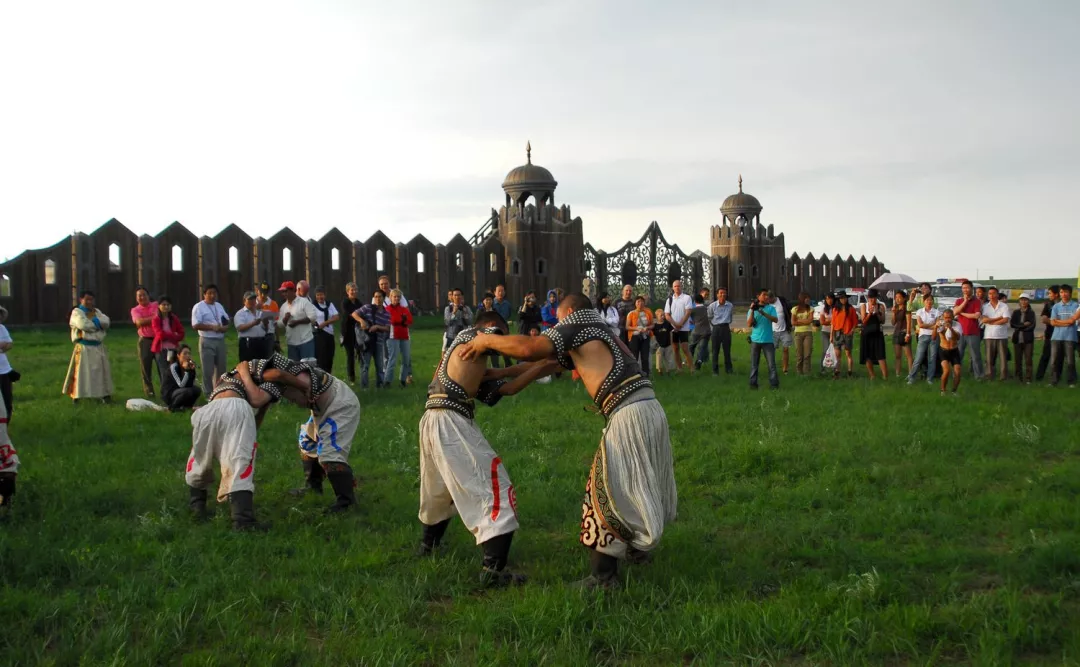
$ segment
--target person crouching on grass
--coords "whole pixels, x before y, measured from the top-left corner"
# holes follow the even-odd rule
[[[951,373],[954,378],[952,392],[955,396],[961,381],[962,361],[959,348],[964,333],[960,324],[955,321],[955,316],[952,310],[947,309],[942,312],[942,318],[934,331],[939,344],[938,357],[942,368],[941,388],[941,395],[945,396],[948,385],[948,381]]]
[[[201,394],[201,390],[196,381],[196,368],[189,345],[181,344],[173,361],[165,371],[162,378],[161,387],[162,398],[165,406],[172,412],[179,412],[193,407]]]
[[[280,371],[266,371],[258,384],[254,381],[249,362],[241,362],[235,369],[220,376],[205,405],[192,414],[192,449],[187,462],[185,479],[189,489],[189,508],[197,519],[206,518],[208,493],[214,482],[213,461],[218,460],[222,476],[217,493],[218,502],[230,501],[233,530],[267,530],[269,525],[256,523],[253,505],[253,477],[257,445],[256,438],[257,430],[270,404],[281,398],[281,383],[295,384],[294,379]]]
[[[463,330],[451,341],[442,357],[429,387],[425,410],[419,425],[420,467],[420,497],[419,518],[423,528],[418,555],[427,557],[438,547],[452,517],[457,513],[483,551],[481,584],[490,587],[524,583],[525,577],[505,570],[514,532],[519,528],[515,492],[504,465],[474,421],[475,401],[494,406],[502,396],[514,393],[534,379],[554,371],[555,364],[516,365],[506,369],[487,369],[487,355],[475,355],[465,360],[454,352],[482,333],[505,335],[509,327],[499,313],[493,310],[478,314],[474,325]],[[511,382],[485,375],[493,372],[521,375]]]
[[[643,562],[658,545],[666,525],[676,520],[677,496],[667,418],[652,389],[652,385],[622,340],[614,335],[586,296],[572,293],[559,303],[558,324],[535,337],[478,334],[472,341],[461,344],[454,356],[463,362],[481,360],[484,352],[495,352],[528,361],[557,361],[563,368],[577,371],[592,400],[596,410],[607,421],[587,479],[579,540],[590,552],[591,575],[579,583],[584,588],[610,588],[618,585],[618,561]]]

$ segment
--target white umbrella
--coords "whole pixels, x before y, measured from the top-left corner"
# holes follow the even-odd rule
[[[905,274],[888,272],[882,275],[870,285],[870,289],[875,289],[882,292],[901,290],[919,286],[920,282]]]

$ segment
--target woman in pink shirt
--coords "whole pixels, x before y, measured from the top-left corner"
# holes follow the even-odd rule
[[[135,293],[137,305],[131,309],[130,313],[132,321],[137,328],[139,338],[137,348],[141,371],[144,394],[148,397],[154,397],[154,389],[151,374],[151,369],[154,363],[154,355],[152,351],[152,344],[154,337],[152,326],[152,321],[157,312],[157,304],[150,300],[147,290],[143,286],[138,286]],[[161,376],[159,371],[159,385]]]
[[[184,339],[185,333],[183,326],[179,317],[172,312],[172,306],[170,297],[162,294],[157,303],[157,312],[153,318],[151,324],[153,335],[151,350],[156,358],[159,371],[163,377],[169,372],[170,364],[180,342]]]

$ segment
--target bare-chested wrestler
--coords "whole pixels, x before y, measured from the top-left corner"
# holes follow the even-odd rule
[[[456,348],[456,358],[473,361],[490,351],[524,360],[556,359],[566,369],[576,370],[594,402],[596,410],[608,420],[586,482],[580,537],[582,544],[591,549],[591,575],[580,583],[587,588],[618,586],[618,558],[637,562],[646,560],[647,553],[657,546],[665,526],[676,518],[677,497],[667,419],[640,367],[622,341],[615,338],[610,328],[584,295],[565,296],[558,309],[558,323],[537,337],[480,335]]]
[[[429,555],[439,544],[453,515],[457,513],[483,550],[481,583],[490,587],[524,583],[525,577],[505,569],[514,531],[518,528],[515,492],[502,462],[473,420],[475,400],[493,406],[502,396],[514,393],[545,372],[545,364],[536,364],[511,381],[485,378],[487,358],[477,354],[468,361],[454,354],[455,350],[482,332],[494,337],[506,334],[508,325],[496,311],[488,311],[479,315],[472,326],[459,333],[447,347],[430,385],[424,413],[419,425],[420,455],[420,501],[419,518],[424,526],[419,554]]]

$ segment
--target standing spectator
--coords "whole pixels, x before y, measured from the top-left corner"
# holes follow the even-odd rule
[[[830,343],[830,339],[832,328],[832,311],[836,305],[836,299],[833,293],[825,293],[823,299],[822,310],[817,320],[821,336],[821,342],[822,354],[819,366],[821,371],[825,371],[824,361],[826,353]]]
[[[351,385],[355,385],[356,373],[355,369],[357,352],[356,329],[360,321],[359,316],[355,314],[363,305],[358,297],[359,291],[356,283],[351,282],[346,285],[346,295],[342,302],[341,312],[342,316],[341,333],[341,343],[346,352],[347,378]]]
[[[909,313],[914,313],[923,307],[925,302],[925,298],[932,295],[932,288],[929,282],[924,282],[916,289],[912,289],[909,295],[907,295],[907,308]]]
[[[912,339],[911,335],[912,317],[907,307],[907,294],[898,290],[895,295],[892,309],[893,339],[894,352],[896,367],[896,377],[900,378],[903,374],[902,367],[905,359],[910,374],[913,359],[911,345]]]
[[[191,319],[192,326],[199,334],[199,355],[202,368],[202,378],[203,392],[208,396],[213,391],[220,376],[225,373],[227,353],[223,334],[228,331],[230,319],[221,304],[217,302],[218,291],[216,285],[210,284],[203,289],[203,300],[196,303],[192,310]]]
[[[601,295],[598,303],[596,307],[601,317],[607,324],[612,331],[613,336],[617,339],[622,335],[622,330],[625,324],[620,324],[618,311],[612,304],[610,295],[605,293]]]
[[[5,416],[9,424],[13,410],[13,382],[18,376],[10,364],[7,354],[13,346],[13,341],[4,323],[8,315],[8,310],[0,305],[0,399],[6,407]]]
[[[959,354],[962,362],[967,349],[971,347],[972,361],[972,371],[975,379],[980,380],[983,376],[983,367],[981,351],[981,343],[979,323],[983,304],[973,293],[973,286],[970,281],[964,280],[961,286],[963,296],[955,302],[953,309],[954,319],[960,326],[964,334],[959,345]]]
[[[626,324],[629,313],[636,309],[636,300],[633,296],[633,289],[631,285],[623,285],[621,289],[620,298],[614,301],[613,305],[618,313],[621,324],[621,331],[623,339],[627,339],[628,330]]]
[[[151,324],[154,336],[151,349],[155,356],[160,376],[163,383],[169,371],[169,367],[180,343],[185,337],[185,332],[180,319],[172,310],[171,298],[165,294],[157,299],[158,311]]]
[[[285,335],[288,359],[296,361],[314,358],[315,350],[313,324],[317,318],[316,311],[311,301],[306,298],[300,298],[295,284],[291,281],[284,281],[278,289],[285,294],[285,302],[280,306],[277,326],[285,329]]]
[[[274,352],[279,350],[276,339],[276,322],[279,312],[279,306],[270,296],[270,285],[265,281],[256,286],[257,298],[257,308],[260,318],[263,323],[263,334],[264,338],[260,358],[270,358]]]
[[[1014,372],[1016,380],[1031,385],[1033,372],[1032,366],[1034,341],[1034,333],[1036,322],[1034,311],[1030,307],[1030,295],[1025,292],[1019,296],[1019,308],[1012,312],[1010,320],[1010,327],[1014,330],[1012,338],[1015,350],[1015,361]]]
[[[557,290],[553,289],[547,292],[547,301],[541,309],[541,315],[542,331],[555,326],[558,324],[558,316],[557,314],[559,299]]]
[[[880,367],[883,380],[887,379],[887,356],[883,328],[886,318],[884,306],[878,300],[878,294],[876,289],[872,289],[867,292],[867,302],[860,305],[860,320],[862,324],[862,330],[860,352],[860,363],[865,365],[870,379],[875,379],[873,367],[875,363]]]
[[[751,347],[751,369],[749,381],[750,388],[756,390],[758,386],[758,374],[761,354],[764,354],[768,367],[770,388],[779,389],[779,377],[776,368],[773,325],[778,320],[770,291],[766,289],[760,289],[756,301],[752,303],[748,314],[747,325],[752,328],[750,339]]]
[[[410,354],[411,349],[409,345],[410,335],[409,328],[413,322],[413,317],[408,307],[401,302],[401,290],[393,289],[390,293],[390,304],[386,309],[389,319],[390,328],[385,370],[383,374],[385,385],[389,386],[392,381],[395,365],[399,355],[401,359],[401,366],[400,383],[403,388],[407,386],[407,369],[411,367]]]
[[[447,295],[447,299],[445,308],[451,306],[454,302],[454,289],[449,289]],[[445,352],[447,346],[449,342],[444,334],[442,345],[442,352]]]
[[[390,330],[390,317],[383,303],[384,296],[382,290],[375,290],[370,304],[364,305],[358,312],[361,319],[361,327],[368,333],[368,343],[360,367],[362,388],[368,388],[368,370],[374,361],[377,389],[389,386],[389,381],[384,376],[387,342]],[[455,290],[457,298],[463,301],[460,290]]]
[[[693,327],[691,334],[690,351],[693,356],[695,370],[700,370],[708,360],[711,337],[711,327],[705,297],[699,292],[694,298],[694,306],[691,310],[691,320]]]
[[[508,325],[511,321],[512,310],[512,306],[510,302],[506,297],[506,287],[502,284],[498,284],[495,289],[494,295],[493,306],[495,311],[500,314]],[[509,367],[514,363],[510,356],[502,356],[503,366]]]
[[[693,373],[689,349],[689,335],[691,311],[693,307],[693,299],[687,294],[683,293],[681,280],[675,280],[672,284],[672,294],[667,299],[664,310],[666,318],[674,328],[673,339],[676,370],[681,371],[684,365]]]
[[[731,343],[731,326],[733,319],[734,305],[726,299],[727,290],[723,287],[716,289],[716,300],[707,307],[707,314],[711,327],[710,337],[712,360],[713,376],[719,376],[719,355],[721,350],[723,351],[725,367],[726,374],[733,374],[733,368],[730,351]]]
[[[454,288],[451,302],[444,310],[444,323],[445,327],[444,334],[445,344],[444,349],[449,346],[457,335],[472,324],[473,316],[472,312],[464,303],[464,296],[461,288]]]
[[[92,291],[86,290],[80,296],[80,305],[72,310],[69,321],[74,348],[62,391],[76,402],[85,398],[95,398],[107,403],[111,398],[114,388],[107,351],[103,343],[110,325],[110,319],[94,306],[95,296]]]
[[[383,275],[378,278],[379,289],[383,292],[384,296],[383,298],[384,308],[389,302],[391,289],[389,276]],[[401,300],[401,305],[407,308],[410,308],[410,303],[404,293],[402,291]],[[401,291],[399,286],[398,289]]]
[[[529,331],[533,328],[540,330],[542,325],[542,320],[539,306],[537,304],[535,293],[531,291],[526,294],[518,314],[519,330],[519,334],[524,335],[529,335]]]
[[[932,383],[937,371],[937,362],[939,345],[936,330],[938,322],[941,316],[941,312],[935,308],[933,295],[922,296],[923,306],[912,314],[912,325],[916,330],[918,341],[917,351],[907,379],[908,384],[914,384],[916,375],[926,361],[926,378],[928,383]]]
[[[936,327],[935,334],[938,340],[940,361],[942,373],[941,384],[941,395],[944,396],[946,392],[950,375],[954,378],[952,393],[956,395],[961,380],[962,364],[962,357],[959,349],[964,337],[964,330],[960,323],[955,320],[954,310],[947,309],[942,312],[942,319]]]
[[[1007,377],[1007,361],[1008,333],[1011,313],[1007,304],[1000,300],[1000,295],[997,288],[991,287],[988,291],[989,302],[982,306],[980,323],[984,326],[983,334],[987,349],[987,359],[986,378],[992,380],[996,363],[1000,360],[999,380],[1004,381]]]
[[[673,349],[673,340],[674,326],[666,319],[664,310],[658,308],[655,312],[655,321],[652,331],[657,345],[655,357],[656,367],[658,375],[662,375],[666,372],[672,372],[676,370],[676,364]]]
[[[1060,285],[1050,285],[1047,290],[1047,298],[1043,305],[1040,317],[1041,321],[1044,326],[1044,341],[1039,363],[1035,376],[1035,381],[1041,382],[1045,375],[1050,361],[1051,353],[1051,339],[1054,328],[1051,324],[1051,313],[1054,306],[1058,302]]]
[[[635,309],[628,314],[626,325],[628,345],[632,355],[638,361],[644,375],[649,377],[651,364],[649,363],[650,339],[652,335],[653,325],[652,315],[645,307],[645,299],[642,295],[635,300]]]
[[[858,313],[849,303],[849,298],[846,292],[842,291],[837,294],[839,302],[832,312],[832,320],[831,325],[832,329],[830,342],[834,347],[837,358],[837,363],[834,373],[834,379],[839,379],[841,366],[840,356],[842,351],[846,357],[848,370],[847,377],[853,377],[853,360],[852,356],[853,344],[853,334],[858,322]]]
[[[480,304],[478,304],[476,312],[478,314],[482,312],[494,312],[494,294],[490,292],[486,292],[483,296]]]
[[[1051,356],[1050,363],[1051,375],[1050,386],[1056,386],[1062,375],[1066,375],[1069,387],[1074,388],[1076,384],[1075,350],[1078,342],[1078,331],[1076,325],[1080,318],[1077,301],[1071,300],[1072,287],[1068,285],[1061,285],[1059,289],[1060,301],[1052,308],[1050,324],[1054,327],[1051,339]]]
[[[130,314],[133,324],[137,327],[138,341],[137,349],[144,395],[148,397],[155,397],[152,377],[155,361],[152,349],[154,336],[152,322],[158,311],[157,303],[150,300],[147,290],[142,286],[137,286],[135,294],[137,305],[131,308]],[[161,381],[161,376],[159,372],[158,377],[159,386]]]
[[[907,301],[908,312],[912,314],[912,319],[909,325],[909,332],[914,345],[920,335],[918,324],[915,320],[915,313],[923,309],[927,297],[932,297],[932,288],[929,282],[924,282],[916,289],[912,289]],[[932,362],[920,369],[928,380],[937,376],[936,353],[937,346],[936,337],[931,339],[935,355],[933,360],[928,361]],[[924,365],[928,360],[924,356]],[[937,308],[936,301],[933,308]]]
[[[243,296],[243,307],[233,315],[233,322],[238,334],[238,355],[241,362],[262,358],[264,335],[264,331],[257,307],[257,294],[253,291],[246,291]]]
[[[782,370],[785,375],[789,372],[790,349],[794,344],[794,339],[788,321],[790,310],[787,301],[770,290],[769,295],[775,311],[776,319],[772,326],[774,334],[774,355],[776,346],[780,347],[782,360]]]
[[[185,344],[178,348],[175,358],[169,365],[162,378],[162,398],[165,406],[172,412],[177,412],[192,408],[202,392],[196,383],[196,369],[189,346]]]
[[[796,353],[796,366],[798,375],[809,376],[812,364],[814,310],[810,303],[810,295],[802,291],[798,296],[798,303],[791,311],[791,321],[794,331],[794,338]]]
[[[310,287],[308,281],[302,279],[296,283],[296,296],[307,301],[311,302],[311,298],[309,292]]]
[[[340,315],[336,307],[332,302],[327,300],[324,286],[316,286],[314,294],[316,299],[313,304],[316,314],[315,326],[313,331],[315,346],[315,355],[317,367],[332,375],[333,362],[335,354],[336,342],[334,334],[334,326],[340,319]]]

